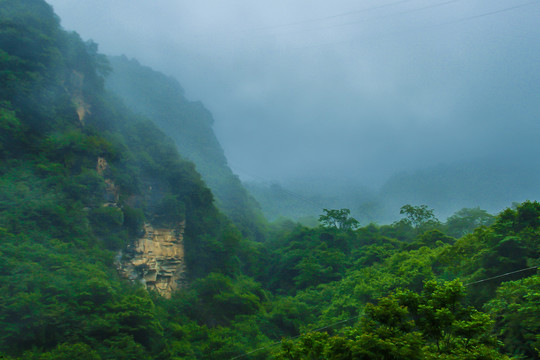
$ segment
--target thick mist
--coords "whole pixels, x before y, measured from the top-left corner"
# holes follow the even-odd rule
[[[200,100],[214,113],[214,128],[232,168],[242,179],[299,184],[315,179],[320,189],[355,184],[363,188],[378,189],[396,174],[451,164],[452,169],[477,168],[467,164],[496,163],[503,173],[506,164],[513,164],[512,171],[529,178],[539,176],[540,92],[540,3],[536,1],[458,1],[423,1],[419,0],[385,1],[276,1],[264,3],[243,0],[194,2],[125,0],[109,1],[100,0],[77,2],[62,0],[50,0],[64,27],[98,43],[102,52],[113,55],[124,54],[178,79],[191,99]],[[526,191],[517,196],[532,198],[538,195]],[[520,182],[508,181],[518,188]]]

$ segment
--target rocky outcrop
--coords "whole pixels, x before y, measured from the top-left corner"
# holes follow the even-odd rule
[[[155,228],[149,223],[144,224],[144,235],[136,240],[123,251],[118,254],[117,266],[121,276],[132,281],[143,283],[148,290],[156,291],[162,296],[169,298],[174,291],[185,285],[185,270],[183,236],[185,223],[181,222],[175,228]],[[110,177],[110,168],[105,158],[98,156],[96,168],[97,173],[105,179],[106,186],[103,206],[118,207],[119,195],[119,190]],[[153,190],[150,186],[149,191]]]
[[[82,126],[85,126],[84,120],[85,116],[90,113],[90,105],[85,102],[82,89],[83,89],[84,78],[83,74],[73,70],[70,79],[71,95],[73,104],[75,105],[77,115]]]
[[[147,289],[155,291],[165,297],[169,298],[174,291],[185,285],[185,271],[183,237],[184,224],[179,224],[176,229],[169,229],[165,228],[155,229],[148,222],[144,227],[145,235],[138,239],[124,252],[120,254],[118,264],[121,275],[130,280],[143,283]]]

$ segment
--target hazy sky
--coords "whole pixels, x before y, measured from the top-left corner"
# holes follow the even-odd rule
[[[444,162],[484,156],[529,156],[537,165],[540,142],[540,1],[512,0],[400,0],[360,1],[282,0],[264,1],[242,0],[185,1],[181,0],[47,0],[61,17],[64,28],[77,31],[83,38],[95,40],[103,53],[137,58],[140,62],[177,78],[184,88],[189,99],[202,101],[212,112],[216,121],[214,127],[232,168],[245,178],[255,177],[270,180],[283,180],[306,177],[353,179],[375,185],[396,171]]]

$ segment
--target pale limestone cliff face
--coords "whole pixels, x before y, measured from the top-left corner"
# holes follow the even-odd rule
[[[156,229],[147,222],[144,227],[144,236],[136,240],[123,251],[118,254],[117,264],[118,270],[122,276],[130,280],[143,283],[148,290],[156,291],[162,296],[169,298],[174,291],[185,285],[185,270],[183,236],[185,223],[180,223],[174,228],[162,228]],[[109,177],[110,168],[105,158],[98,156],[96,168],[97,173],[105,179],[106,186],[104,206],[118,207],[119,195],[118,188]]]
[[[145,224],[145,233],[143,237],[136,240],[133,245],[129,247],[125,253],[121,254],[118,265],[121,275],[128,279],[141,282],[150,290],[156,291],[163,296],[169,298],[174,291],[185,285],[185,271],[183,237],[183,232],[184,224],[180,224],[176,229],[155,229],[149,224]]]
[[[81,125],[85,126],[84,120],[85,116],[90,113],[90,105],[85,102],[84,99],[82,90],[84,81],[84,75],[74,70],[71,75],[70,80],[72,101],[76,108],[76,111]]]

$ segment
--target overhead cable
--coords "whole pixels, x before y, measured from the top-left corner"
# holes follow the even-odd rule
[[[328,325],[305,332],[306,333],[301,334],[278,341],[266,346],[261,347],[232,358],[229,360],[234,360],[242,358],[259,351],[273,347],[282,343],[286,341],[293,340],[307,334],[318,332],[337,325],[348,322],[361,317],[365,314],[361,314],[336,322],[332,323]],[[463,285],[468,286],[479,283],[489,281],[495,279],[504,277],[518,273],[539,268],[539,266],[534,266],[525,268],[491,277],[469,283]]]

